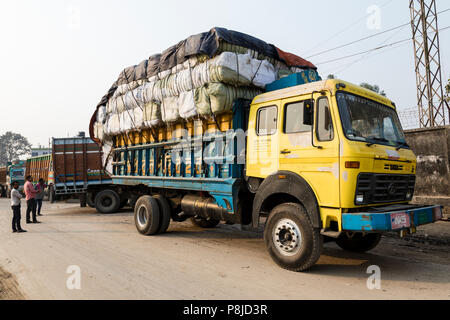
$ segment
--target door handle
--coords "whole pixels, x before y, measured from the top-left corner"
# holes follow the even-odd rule
[[[283,150],[279,153],[284,154],[289,154],[292,152],[289,150]]]

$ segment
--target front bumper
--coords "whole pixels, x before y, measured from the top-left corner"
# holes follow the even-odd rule
[[[443,207],[439,205],[433,206],[395,206],[375,208],[366,212],[354,213],[344,213],[342,216],[342,227],[344,231],[363,232],[384,232],[391,231],[414,230],[418,226],[435,222],[442,219],[442,211]]]

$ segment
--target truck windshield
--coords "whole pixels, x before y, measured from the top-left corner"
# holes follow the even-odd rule
[[[345,135],[350,140],[365,142],[371,144],[379,144],[392,146],[400,148],[409,148],[406,142],[404,134],[398,117],[394,109],[371,100],[359,96],[344,92],[337,92],[337,99],[342,123]]]

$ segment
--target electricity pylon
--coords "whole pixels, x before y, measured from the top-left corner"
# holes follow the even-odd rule
[[[443,126],[449,123],[450,109],[444,98],[444,93],[442,83],[439,43],[439,37],[436,4],[436,0],[410,0],[411,22],[413,37],[415,60],[415,65],[420,126],[424,128],[429,127]]]

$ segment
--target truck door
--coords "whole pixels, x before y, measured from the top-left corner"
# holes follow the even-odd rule
[[[310,98],[291,98],[282,101],[282,110],[283,124],[281,129],[279,146],[280,150],[279,158],[280,170],[290,171],[298,174],[306,180],[315,192],[321,206],[334,207],[339,207],[339,181],[340,177],[339,156],[339,144],[336,134],[328,98],[324,95],[315,101]],[[312,131],[315,137],[313,146]],[[314,130],[311,129],[314,124]]]
[[[278,171],[279,167],[278,157],[279,153],[279,149],[278,145],[279,141],[278,134],[280,131],[280,101],[276,101],[257,106],[251,108],[249,125],[248,138],[247,163],[247,175],[250,176],[264,178]]]

